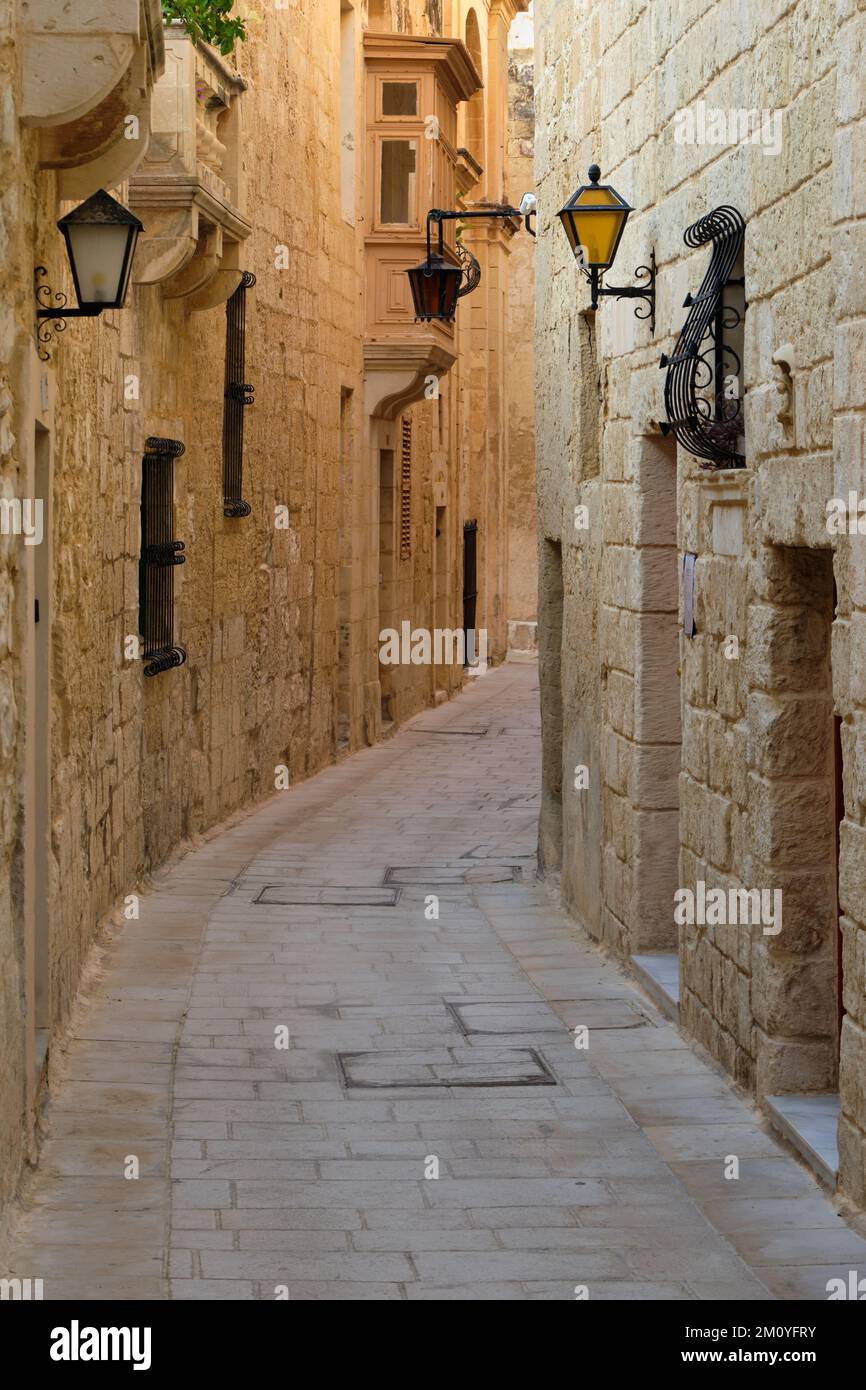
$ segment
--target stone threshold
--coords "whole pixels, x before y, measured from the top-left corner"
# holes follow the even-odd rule
[[[679,1001],[680,993],[678,952],[657,952],[631,955],[631,964],[634,977],[664,1015],[675,1023],[679,1024]]]
[[[775,1128],[786,1138],[820,1182],[832,1191],[836,1188],[839,1162],[837,1138],[837,1131],[840,1112],[840,1101],[837,1093],[813,1094],[792,1094],[766,1096],[765,1108]]]

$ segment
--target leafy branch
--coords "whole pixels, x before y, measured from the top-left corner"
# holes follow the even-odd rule
[[[246,40],[247,34],[243,19],[227,17],[235,0],[162,0],[163,15],[166,20],[179,20],[183,22],[191,38],[195,40],[203,40],[218,48],[224,56],[232,52],[235,42]]]

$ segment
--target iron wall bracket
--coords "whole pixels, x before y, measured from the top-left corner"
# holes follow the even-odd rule
[[[597,311],[600,296],[611,296],[619,300],[632,298],[642,300],[644,305],[634,307],[634,318],[649,322],[652,337],[655,332],[655,296],[656,262],[653,248],[650,254],[650,264],[637,267],[634,273],[637,279],[647,281],[643,284],[620,287],[602,284],[602,274],[597,267],[585,271],[591,287],[591,299],[590,310]]]

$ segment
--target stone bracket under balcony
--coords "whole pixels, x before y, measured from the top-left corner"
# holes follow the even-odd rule
[[[39,167],[57,170],[59,200],[83,200],[101,187],[113,187],[129,177],[144,157],[150,135],[150,94],[164,67],[163,25],[160,0],[79,0],[61,7],[53,0],[22,0],[22,89],[20,113],[21,124],[39,129]]]
[[[456,351],[449,349],[428,334],[420,334],[410,342],[366,342],[364,348],[365,395],[365,408],[368,415],[384,419],[394,419],[411,405],[425,397],[430,377],[438,377],[447,373],[456,359]]]
[[[208,309],[226,301],[241,282],[240,249],[252,228],[245,211],[242,166],[241,98],[247,84],[212,47],[191,40],[181,25],[172,24],[166,27],[166,67],[152,97],[151,139],[146,155],[129,184],[129,206],[143,222],[133,274],[136,283],[160,285],[164,298],[180,300],[190,310]]]

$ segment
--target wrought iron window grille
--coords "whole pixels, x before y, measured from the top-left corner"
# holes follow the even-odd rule
[[[173,467],[175,459],[184,453],[185,447],[181,441],[157,437],[147,437],[142,464],[141,525],[141,548],[139,574],[139,627],[143,645],[144,675],[150,677],[186,662],[186,650],[174,643],[174,567],[185,563],[184,542],[173,538]]]
[[[245,381],[245,291],[257,282],[253,272],[243,272],[240,283],[226,303],[226,338],[223,437],[223,472],[224,516],[237,518],[248,516],[251,511],[250,504],[243,499],[243,456],[244,408],[254,404],[254,387]]]
[[[400,560],[411,559],[412,547],[412,510],[411,506],[412,496],[412,417],[404,416],[402,422],[400,493]]]
[[[478,593],[477,574],[477,559],[478,521],[474,519],[464,522],[463,533],[463,611],[464,649],[465,653],[470,652],[470,642],[475,642],[476,610]]]
[[[685,297],[684,306],[690,309],[672,355],[661,355],[660,366],[666,369],[664,394],[667,423],[661,424],[664,434],[672,432],[679,444],[702,461],[701,467],[714,470],[745,466],[745,458],[739,447],[743,429],[740,357],[731,338],[742,323],[747,305],[738,308],[724,293],[728,287],[744,287],[744,278],[731,278],[743,245],[745,222],[738,209],[723,204],[687,228],[683,240],[691,249],[712,243],[710,263],[698,293]],[[732,395],[729,388],[731,382],[736,385]]]

